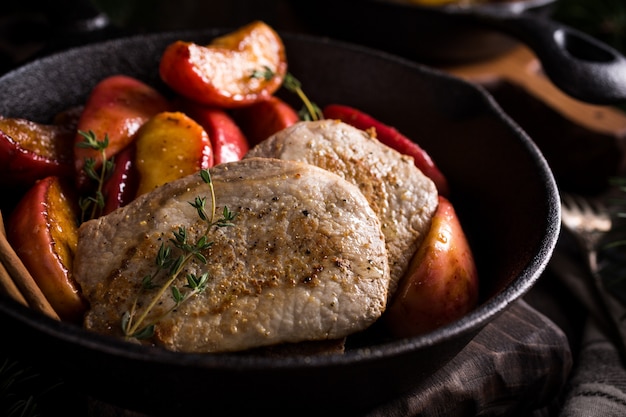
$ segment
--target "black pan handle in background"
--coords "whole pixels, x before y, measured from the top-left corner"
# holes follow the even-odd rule
[[[580,31],[550,19],[552,8],[558,0],[527,0],[491,2],[469,5],[424,6],[405,0],[316,0],[317,8],[306,7],[307,3],[293,0],[292,5],[305,22],[322,34],[387,50],[427,64],[449,66],[493,57],[505,51],[519,41],[530,48],[540,60],[544,72],[556,86],[571,97],[593,104],[626,104],[626,58],[613,48]]]
[[[594,104],[615,104],[626,102],[626,58],[619,52],[613,48],[580,31],[549,19],[525,14],[502,13],[498,8],[482,8],[471,12],[462,12],[480,24],[490,26],[517,39],[532,49],[540,61],[544,72],[556,86],[572,97]]]

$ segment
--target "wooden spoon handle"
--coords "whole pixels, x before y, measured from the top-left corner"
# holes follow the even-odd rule
[[[1,292],[9,296],[28,308],[28,303],[18,288],[13,281],[11,277],[6,269],[3,264],[0,263],[0,292]]]
[[[0,262],[10,277],[14,287],[20,291],[24,299],[31,308],[59,321],[59,316],[53,309],[37,284],[7,240],[1,211],[0,213]],[[8,283],[7,287],[12,286]],[[0,275],[0,279],[4,280]]]
[[[488,85],[500,81],[506,81],[519,86],[569,120],[592,131],[609,135],[621,135],[626,134],[626,117],[623,112],[611,106],[603,106],[592,104],[575,99],[562,92],[544,74],[540,63],[531,50],[521,45],[507,53],[496,57],[491,60],[444,68],[440,68],[452,74],[478,84]]]
[[[0,262],[0,291],[5,294],[11,297],[23,305],[28,307],[28,303],[13,280],[4,266],[4,264]],[[0,221],[0,234],[5,235],[6,233],[3,222]],[[1,221],[1,212],[0,214],[0,219]]]

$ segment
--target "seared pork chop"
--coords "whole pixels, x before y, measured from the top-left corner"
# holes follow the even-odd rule
[[[385,308],[390,277],[384,238],[378,218],[359,189],[337,175],[306,163],[264,158],[252,158],[219,165],[211,169],[218,214],[225,206],[237,213],[233,226],[213,230],[208,236],[215,244],[204,253],[209,263],[193,262],[185,270],[198,275],[208,271],[209,283],[205,291],[193,297],[157,323],[153,342],[175,351],[211,352],[234,351],[289,342],[337,339],[366,328],[380,316]],[[198,175],[192,175],[165,185],[104,217],[84,223],[80,228],[73,273],[90,305],[84,326],[99,332],[121,336],[121,317],[130,309],[134,298],[140,293],[139,306],[146,306],[155,291],[140,292],[142,278],[152,272],[160,243],[167,242],[180,227],[185,227],[193,243],[202,227],[196,210],[190,203],[198,196],[206,196],[210,206],[210,189]],[[168,291],[152,313],[158,315],[174,303]],[[182,289],[185,282],[181,277],[176,285]]]
[[[394,293],[398,282],[407,270],[410,260],[430,227],[432,217],[438,204],[437,191],[433,182],[415,167],[413,159],[383,144],[367,132],[355,128],[345,123],[333,120],[324,120],[312,122],[301,122],[279,132],[259,144],[248,153],[248,157],[269,157],[307,162],[335,173],[358,186],[380,219],[388,250],[391,273],[390,295]]]

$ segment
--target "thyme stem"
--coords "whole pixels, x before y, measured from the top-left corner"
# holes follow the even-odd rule
[[[77,143],[77,147],[92,149],[99,152],[102,162],[102,166],[97,170],[95,158],[86,158],[83,169],[88,178],[96,182],[97,186],[93,196],[82,198],[79,202],[81,210],[81,221],[95,218],[101,215],[105,205],[103,191],[105,182],[114,168],[114,158],[107,159],[106,150],[109,144],[109,138],[106,133],[103,140],[98,140],[95,133],[90,130],[87,132],[81,131],[77,132],[84,138],[83,142]],[[91,206],[89,218],[84,217]]]
[[[208,263],[202,252],[212,246],[213,242],[208,240],[208,236],[213,227],[224,227],[233,226],[232,221],[236,215],[224,206],[222,217],[216,220],[216,201],[214,187],[208,170],[201,170],[200,175],[203,181],[209,185],[211,200],[210,213],[206,213],[206,198],[196,197],[194,201],[189,203],[197,210],[198,217],[207,224],[204,231],[194,244],[190,244],[187,240],[187,229],[179,226],[178,232],[174,232],[174,238],[170,240],[175,248],[179,249],[183,253],[175,259],[171,255],[171,247],[162,244],[156,259],[156,271],[144,278],[140,292],[136,296],[130,311],[123,314],[122,321],[122,327],[124,334],[127,338],[147,338],[152,336],[156,324],[193,296],[205,290],[208,280],[208,272],[199,277],[188,273],[186,287],[190,289],[183,294],[174,284],[186,266],[192,259],[196,259],[203,263]],[[139,296],[145,290],[154,288],[153,280],[164,270],[168,270],[168,277],[138,317],[136,317]],[[165,294],[168,289],[171,289],[174,301],[174,305],[157,317],[149,319],[150,314]]]
[[[283,85],[287,90],[296,94],[303,103],[304,108],[299,111],[298,114],[301,120],[305,120],[314,121],[324,119],[322,110],[314,103],[310,101],[308,97],[304,92],[300,81],[291,74],[287,73],[284,78]],[[269,80],[276,75],[271,68],[265,66],[263,71],[253,71],[252,78],[262,78]]]
[[[174,274],[170,275],[170,277],[160,289],[157,293],[152,299],[148,306],[144,309],[143,313],[139,316],[135,324],[130,327],[129,329],[125,329],[126,336],[130,336],[134,335],[138,333],[139,328],[142,324],[147,318],[149,314],[159,301],[166,291],[174,282],[178,277],[180,270],[179,270]],[[171,312],[178,305],[176,305],[171,309],[167,310],[167,311],[164,315],[159,317],[158,321]],[[184,256],[184,263],[187,263],[192,256],[188,254]],[[132,310],[135,311],[136,307],[136,301],[133,305]]]
[[[306,111],[300,111],[300,118],[304,120],[314,120],[312,121],[320,120],[324,118],[322,112],[319,107],[310,101],[308,97],[304,92],[301,86],[301,82],[292,75],[289,73],[285,76],[284,85],[286,89],[297,94],[301,101],[302,101]]]

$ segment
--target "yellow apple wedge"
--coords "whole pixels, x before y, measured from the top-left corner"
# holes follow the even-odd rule
[[[97,83],[91,91],[78,121],[77,130],[84,132],[93,131],[98,140],[108,139],[106,154],[107,159],[113,157],[129,145],[134,140],[134,136],[141,126],[154,115],[170,109],[170,103],[163,95],[154,88],[135,78],[124,75],[114,75],[106,78]],[[96,163],[94,168],[99,169],[102,165],[102,156],[99,151],[89,148],[74,146],[74,162],[76,174],[76,183],[80,191],[89,190],[92,184],[84,169],[87,159],[93,158]],[[75,132],[75,144],[84,142],[84,138],[80,133]]]
[[[479,285],[478,274],[473,254],[453,206],[445,197],[440,196],[438,208],[433,217],[431,227],[423,242],[416,252],[407,271],[391,301],[385,314],[385,322],[392,335],[400,337],[410,337],[425,333],[457,320],[475,307],[478,299]]]
[[[144,194],[166,183],[207,168],[213,167],[214,159],[210,139],[204,128],[184,113],[178,112],[163,112],[154,116],[143,125],[138,132],[135,142],[135,165],[138,175],[137,196]]]

